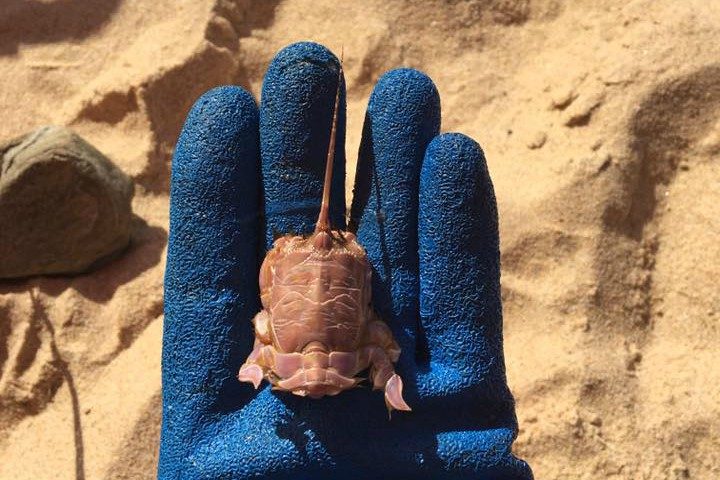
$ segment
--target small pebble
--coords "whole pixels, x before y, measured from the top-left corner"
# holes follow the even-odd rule
[[[538,149],[544,146],[547,140],[547,136],[545,132],[537,131],[527,143],[527,147],[530,149]]]

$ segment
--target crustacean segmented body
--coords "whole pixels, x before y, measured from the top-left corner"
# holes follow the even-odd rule
[[[402,397],[402,379],[393,371],[401,350],[386,323],[379,319],[372,308],[371,267],[364,249],[352,233],[331,229],[329,222],[330,189],[340,86],[340,69],[336,96],[320,213],[314,233],[308,236],[284,236],[277,239],[263,261],[259,276],[262,310],[254,317],[255,337],[254,349],[239,370],[238,380],[251,383],[257,388],[264,378],[277,389],[313,398],[336,394],[354,387],[363,380],[356,375],[369,368],[370,378],[375,389],[384,389],[387,409],[411,410]]]

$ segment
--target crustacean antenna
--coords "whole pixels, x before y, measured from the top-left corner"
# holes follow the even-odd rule
[[[342,78],[342,67],[344,51],[341,51],[340,63],[338,73],[338,81],[334,104],[332,125],[326,163],[324,181],[322,201],[320,211],[315,230],[316,233],[322,231],[329,231],[331,228],[329,218],[330,197],[333,167],[335,148],[339,101]]]

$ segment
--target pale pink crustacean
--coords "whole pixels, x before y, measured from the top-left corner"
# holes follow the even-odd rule
[[[329,221],[330,190],[340,88],[340,67],[320,212],[314,233],[308,236],[285,236],[278,238],[266,256],[260,269],[259,284],[263,310],[254,317],[255,337],[254,348],[238,372],[238,380],[251,383],[257,388],[263,379],[268,380],[275,389],[313,398],[336,394],[354,387],[363,380],[356,375],[368,368],[374,389],[383,389],[388,410],[410,410],[402,395],[403,382],[393,369],[399,357],[400,349],[386,323],[378,318],[372,307],[371,267],[364,249],[352,233],[331,228]]]

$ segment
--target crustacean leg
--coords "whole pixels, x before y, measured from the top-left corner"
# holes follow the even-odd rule
[[[362,356],[370,367],[370,377],[373,383],[373,389],[384,389],[385,404],[391,412],[394,409],[408,411],[412,410],[402,397],[403,383],[401,377],[394,371],[394,367],[390,357],[387,351],[381,347],[375,345],[371,345],[364,348]]]
[[[243,382],[251,383],[257,389],[268,371],[272,368],[273,364],[265,362],[268,356],[265,350],[272,348],[270,345],[271,341],[269,331],[269,323],[270,319],[267,311],[263,310],[257,314],[253,320],[255,327],[255,340],[253,350],[239,370],[238,379]]]
[[[246,361],[241,367],[238,373],[238,379],[242,382],[252,383],[255,389],[257,389],[265,375],[264,372],[264,368],[258,364],[258,360],[260,357],[261,350],[266,346],[256,339],[253,350],[246,360]]]
[[[390,411],[394,409],[407,411],[411,410],[403,398],[402,394],[403,384],[401,377],[395,373],[393,363],[399,359],[400,349],[394,339],[388,325],[381,321],[375,320],[368,323],[368,344],[363,350],[361,361],[363,368],[369,366],[374,389],[384,389],[386,405]]]

